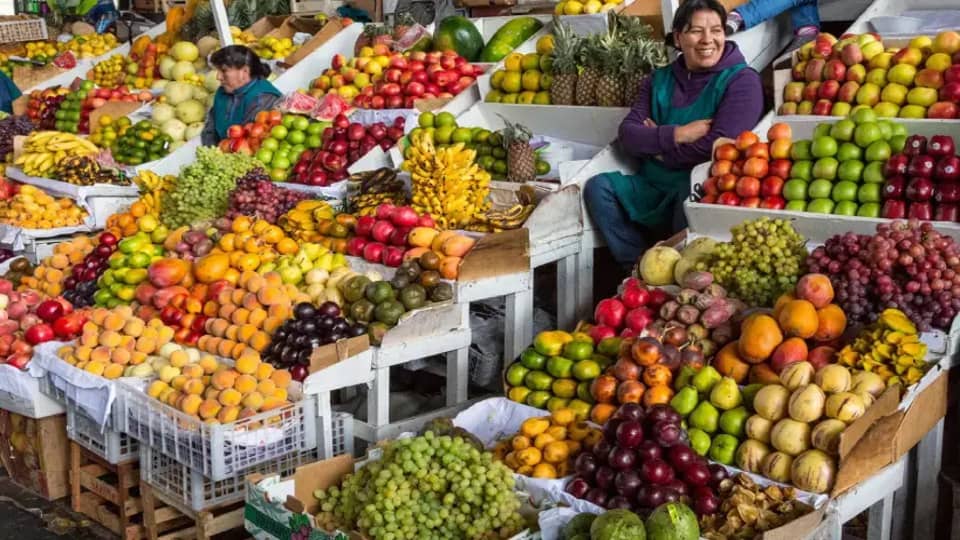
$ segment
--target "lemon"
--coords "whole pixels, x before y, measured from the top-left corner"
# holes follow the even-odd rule
[[[435,125],[438,127],[456,126],[456,118],[452,113],[448,112],[442,112],[437,114],[435,118]]]
[[[517,103],[518,94],[514,93],[510,93],[502,96],[500,103],[513,104]]]
[[[603,4],[598,0],[588,0],[584,5],[584,13],[590,14],[594,14],[599,13],[601,8]]]
[[[522,87],[522,75],[517,71],[513,71],[506,73],[501,83],[501,90],[508,93],[516,93],[520,91]]]
[[[501,101],[502,95],[498,90],[494,89],[489,92],[485,97],[485,102],[492,103],[497,103]]]
[[[525,104],[532,104],[536,96],[536,92],[530,91],[525,91],[520,93],[516,103]]]
[[[554,48],[554,36],[551,34],[547,34],[538,39],[536,46],[536,52],[541,55],[548,55],[552,53]]]
[[[533,100],[533,104],[543,105],[547,105],[551,104],[550,94],[546,91],[540,91],[542,92],[537,92]]]
[[[509,72],[520,72],[522,68],[523,55],[519,53],[510,53],[504,61],[504,68]]]
[[[540,90],[540,83],[541,73],[537,70],[530,70],[524,72],[522,76],[522,88],[527,91],[536,91]]]
[[[540,61],[540,56],[536,53],[530,53],[523,55],[521,64],[522,70],[523,71],[535,70],[539,69]]]
[[[554,14],[561,15],[565,14],[565,12],[566,2],[561,2],[557,3],[554,10]]]
[[[578,15],[583,13],[584,5],[580,2],[576,0],[568,0],[565,4],[564,10],[564,14],[569,15]]]
[[[492,75],[490,81],[491,88],[498,89],[502,88],[500,87],[506,73],[504,70],[496,70]]]

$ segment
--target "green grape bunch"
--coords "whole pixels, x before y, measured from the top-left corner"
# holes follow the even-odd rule
[[[799,235],[788,220],[763,217],[742,222],[731,229],[731,241],[718,244],[707,260],[697,264],[697,269],[710,271],[714,277],[729,293],[753,306],[771,306],[780,295],[793,290],[799,277],[803,272],[803,266],[807,255],[806,240]]]
[[[510,537],[522,530],[524,523],[519,511],[520,502],[513,492],[514,482],[512,472],[502,463],[494,461],[491,453],[477,449],[460,436],[438,436],[428,430],[424,435],[391,442],[384,450],[382,459],[368,463],[355,473],[345,477],[341,485],[313,493],[320,503],[317,522],[323,529],[358,530],[373,540],[445,539],[491,540]]]
[[[160,220],[171,230],[184,225],[189,226],[225,215],[229,205],[229,196],[236,186],[237,180],[254,168],[260,165],[254,157],[239,153],[225,153],[214,147],[199,147],[197,151],[197,160],[182,169],[173,190],[164,194],[161,205]]]

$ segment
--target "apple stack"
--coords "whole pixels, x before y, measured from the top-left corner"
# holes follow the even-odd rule
[[[749,131],[742,132],[733,143],[721,144],[716,149],[709,177],[703,186],[704,195],[699,202],[756,208],[782,209],[787,205],[783,195],[784,183],[790,172],[792,164],[790,159],[792,131],[789,125],[782,123],[772,125],[767,134],[768,142],[761,142],[757,135]]]
[[[881,217],[881,204],[885,165],[893,153],[903,150],[906,140],[906,128],[898,123],[879,118],[871,109],[860,109],[850,118],[845,118],[833,123],[821,123],[815,128],[812,140],[800,140],[795,142],[790,150],[793,163],[783,191],[787,210],[864,217]]]
[[[958,206],[960,202],[960,158],[957,157],[955,143],[952,137],[947,135],[935,135],[928,139],[921,135],[913,135],[908,138],[902,151],[893,155],[886,161],[883,171],[884,176],[882,217],[894,219],[905,218],[954,222],[960,221]]]
[[[777,113],[783,115],[804,114],[846,116],[859,107],[870,107],[881,117],[922,118],[958,118],[960,112],[960,33],[945,30],[934,37],[917,36],[904,48],[886,48],[877,34],[845,35],[839,41],[830,34],[822,33],[813,41],[799,48],[797,61],[791,71],[792,82],[787,83],[783,90],[783,103]]]
[[[331,126],[325,128],[322,134],[322,146],[318,148],[310,148],[301,153],[299,159],[293,168],[289,181],[305,185],[326,186],[346,178],[346,169],[377,146],[386,151],[396,144],[403,136],[405,119],[399,116],[388,126],[381,121],[366,126],[357,122],[350,122],[346,115],[340,114],[334,120]]]

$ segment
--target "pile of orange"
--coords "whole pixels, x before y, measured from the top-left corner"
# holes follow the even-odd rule
[[[139,220],[149,214],[147,205],[138,200],[132,204],[126,212],[112,214],[107,218],[105,230],[120,238],[131,236],[140,231]]]

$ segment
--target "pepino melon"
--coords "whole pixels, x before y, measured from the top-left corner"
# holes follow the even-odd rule
[[[434,35],[433,46],[436,51],[454,50],[461,56],[472,62],[477,60],[484,46],[483,39],[480,33],[474,24],[466,18],[461,16],[450,16],[441,21]]]
[[[681,503],[666,503],[656,508],[647,519],[646,524],[647,540],[696,540],[701,536],[696,515],[689,507]]]

